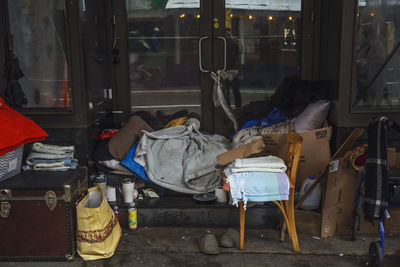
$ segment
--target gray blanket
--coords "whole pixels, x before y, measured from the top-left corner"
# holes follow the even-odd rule
[[[196,119],[188,119],[186,124],[156,131],[151,133],[143,131],[143,135],[136,149],[134,160],[144,167],[149,178],[155,183],[166,188],[183,193],[195,194],[201,192],[205,192],[213,190],[220,185],[220,180],[215,169],[217,162],[216,156],[230,149],[228,141],[225,137],[218,135],[205,135],[199,132],[200,122]]]

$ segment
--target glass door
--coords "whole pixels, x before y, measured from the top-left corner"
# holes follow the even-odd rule
[[[200,74],[198,62],[199,54],[198,44],[200,33],[200,2],[184,4],[180,1],[174,1],[160,0],[156,1],[136,0],[126,0],[127,20],[127,30],[129,66],[129,85],[131,100],[131,112],[146,112],[162,120],[168,115],[178,112],[183,115],[193,112],[201,115],[201,105]]]
[[[239,128],[248,120],[257,118],[247,118],[245,114],[249,114],[249,110],[255,113],[257,108],[263,110],[258,116],[268,115],[269,109],[268,102],[280,84],[287,78],[300,76],[300,66],[301,14],[301,0],[285,0],[251,1],[228,0],[224,1],[213,1],[218,5],[224,4],[224,13],[217,13],[221,18],[214,18],[215,21],[224,21],[225,27],[221,28],[214,27],[214,36],[224,40],[226,48],[221,52],[221,43],[216,45],[214,55],[220,55],[226,52],[226,59],[222,67],[220,57],[218,69],[225,68],[232,75],[230,80],[224,82],[224,92],[226,101],[238,120]],[[226,128],[227,117],[218,111],[214,123],[214,127],[217,131],[226,133],[233,130]],[[215,9],[220,9],[216,5]]]
[[[257,103],[261,105],[267,102],[285,78],[300,74],[300,62],[299,58],[300,44],[301,0],[266,0],[262,1],[216,0],[212,1],[200,0],[187,1],[175,0],[126,0],[129,68],[129,86],[132,112],[148,112],[157,117],[162,118],[175,113],[182,114],[193,112],[201,115],[204,130],[230,135],[234,129],[221,108],[215,108],[213,104],[213,80],[210,73],[220,70],[226,71],[232,74],[232,79],[225,81],[223,90],[226,101],[235,115]]]

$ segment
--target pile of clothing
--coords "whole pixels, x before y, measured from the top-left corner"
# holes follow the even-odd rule
[[[235,148],[261,138],[262,135],[277,134],[286,134],[290,131],[294,131],[298,133],[317,129],[321,128],[327,117],[330,106],[330,101],[326,100],[319,100],[309,104],[297,117],[292,119],[281,115],[279,110],[275,108],[270,112],[268,116],[260,120],[252,120],[245,124],[232,138],[232,147]]]
[[[95,152],[94,158],[104,172],[106,167],[114,172],[122,172],[121,168],[129,171],[134,175],[146,181],[180,193],[193,194],[212,191],[219,187],[221,182],[215,166],[218,164],[216,156],[227,151],[231,148],[228,139],[220,135],[210,135],[199,132],[200,122],[196,117],[188,117],[174,119],[161,130],[155,131],[141,118],[133,115],[126,124],[119,131],[106,142],[101,142]]]
[[[283,160],[274,156],[269,156],[265,157],[249,158],[241,159],[237,159],[225,168],[224,172],[226,176],[226,182],[229,186],[229,190],[232,198],[232,204],[238,207],[238,202],[244,202],[244,206],[245,210],[248,201],[255,202],[264,202],[273,201],[288,200],[289,198],[290,182],[285,172],[287,168]]]
[[[47,171],[65,171],[71,169],[76,169],[79,165],[78,160],[74,158],[74,146],[61,146],[44,144],[39,142],[37,142],[32,145],[32,150],[28,156],[26,160],[26,164],[23,168],[24,170]]]

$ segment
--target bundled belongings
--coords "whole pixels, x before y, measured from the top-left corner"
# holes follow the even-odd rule
[[[139,138],[142,130],[152,132],[153,130],[143,119],[138,116],[132,116],[117,132],[107,140],[102,140],[96,147],[93,156],[94,161],[95,159],[96,167],[103,172],[107,172],[126,175],[132,175],[129,170],[120,164],[120,161],[125,158],[128,153],[133,145]]]
[[[280,115],[280,112],[276,108],[271,111],[268,116],[260,120],[254,120],[250,121],[239,131],[232,137],[232,146],[235,148],[261,138],[262,135],[277,134],[286,134],[290,131],[294,131],[298,133],[319,129],[325,121],[329,112],[330,102],[326,100],[318,100],[318,101],[310,103],[298,117],[292,119]]]
[[[25,170],[46,171],[65,171],[71,169],[76,169],[78,166],[78,160],[74,158],[74,146],[60,146],[44,144],[37,142],[33,144],[31,152],[26,160],[26,165],[24,167]]]
[[[197,119],[191,118],[186,120],[185,125],[181,125],[156,131],[151,133],[144,131],[136,149],[134,157],[127,160],[133,160],[145,168],[148,178],[153,182],[168,189],[182,193],[195,194],[201,192],[211,191],[218,187],[220,183],[216,169],[217,161],[216,156],[228,150],[229,146],[227,139],[219,135],[207,135],[199,132],[200,123]]]
[[[244,209],[246,209],[247,201],[262,202],[284,200],[288,200],[290,185],[289,180],[285,172],[287,168],[283,160],[274,156],[265,157],[237,159],[224,170],[226,177],[226,182],[229,184],[230,192],[232,199],[232,204],[238,206],[238,202],[244,202]]]
[[[23,145],[33,142],[43,140],[48,136],[46,132],[39,127],[36,123],[6,105],[0,96],[0,181],[4,180],[18,174],[21,170],[22,157],[23,153]]]
[[[0,97],[0,140],[0,156],[20,146],[20,145],[27,144],[32,142],[44,140],[48,135],[44,130],[39,127],[36,123],[11,108],[5,104],[2,98]]]
[[[122,234],[122,231],[117,217],[107,202],[104,195],[99,187],[93,187],[88,189],[88,194],[81,200],[77,206],[77,250],[79,255],[85,260],[94,260],[106,258],[113,256]]]

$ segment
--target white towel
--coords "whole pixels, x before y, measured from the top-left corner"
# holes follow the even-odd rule
[[[285,172],[287,168],[283,160],[277,157],[273,156],[267,156],[265,157],[250,158],[240,159],[236,159],[233,163],[231,167],[231,171],[234,172],[256,171],[277,172]]]

